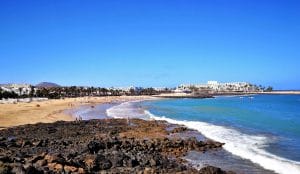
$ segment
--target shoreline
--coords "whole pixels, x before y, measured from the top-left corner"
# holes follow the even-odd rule
[[[146,120],[166,121],[169,125],[178,126],[183,126],[190,130],[194,130],[194,133],[190,132],[187,134],[180,134],[179,136],[183,138],[187,138],[191,136],[191,135],[200,139],[209,139],[218,141],[224,144],[224,141],[216,140],[215,137],[208,136],[206,130],[199,131],[196,127],[190,127],[190,125],[185,125],[184,121],[174,122],[169,119],[164,119],[167,118],[163,116],[159,116],[153,115],[148,109],[150,108],[141,107],[138,103],[138,105],[125,104],[131,102],[126,102],[113,107],[111,107],[115,110],[111,114],[116,116],[112,118],[120,119],[123,118],[127,118],[126,115],[130,115],[129,119],[140,118],[146,118]],[[263,173],[270,174],[274,174],[274,172],[267,169],[262,166],[259,166],[254,162],[248,159],[244,159],[243,156],[238,155],[234,155],[234,154],[223,147],[221,151],[210,153],[212,154],[206,153],[206,159],[201,159],[208,162],[204,164],[202,161],[198,161],[199,163],[195,165],[193,162],[191,162],[189,157],[185,158],[188,162],[190,164],[195,168],[200,169],[203,165],[208,164],[214,166],[220,167],[224,170],[232,170],[238,173],[246,172],[237,168],[233,168],[235,169],[229,167],[231,162],[242,165],[247,166],[247,170],[259,174]],[[145,111],[143,115],[139,115],[140,108]],[[219,163],[213,161],[217,159],[221,161]],[[124,112],[117,112],[124,109]],[[214,158],[219,155],[219,158]],[[203,154],[200,153],[201,157]]]
[[[150,97],[148,96],[141,98],[142,97],[130,96],[129,97],[125,97],[125,100],[123,97],[118,99],[119,100],[113,100],[113,102],[111,97],[108,97],[111,99],[104,100],[106,101],[102,103],[98,103],[100,102],[96,100],[98,99],[93,98],[93,102],[92,100],[89,100],[83,103],[80,104],[82,105],[79,105],[73,108],[73,109],[82,107],[83,106],[89,107],[92,106],[97,107],[97,105],[105,104],[109,103],[113,105],[115,104],[118,105],[122,103],[131,102],[135,102],[149,100],[156,100],[160,98],[154,97]],[[146,137],[150,135],[145,134],[144,136]],[[199,131],[200,134],[204,133],[200,131]],[[221,167],[222,169],[224,168],[222,167]],[[91,119],[93,119],[92,117]],[[179,126],[178,124],[177,126]]]
[[[260,94],[264,94],[273,95],[271,94],[275,95],[277,94],[278,95],[300,95],[300,91],[294,91],[290,90],[292,91],[273,91],[269,92],[257,93]]]
[[[225,143],[224,148],[227,151],[237,156],[247,160],[250,160],[252,164],[258,165],[262,168],[280,173],[288,173],[284,168],[288,168],[295,173],[299,173],[299,161],[296,156],[290,156],[286,155],[294,152],[288,151],[283,153],[279,153],[270,149],[275,146],[279,151],[289,146],[281,142],[277,144],[273,140],[278,137],[270,136],[269,132],[266,131],[266,134],[260,134],[260,130],[264,133],[265,129],[261,129],[257,132],[245,131],[236,127],[231,127],[230,124],[216,124],[204,121],[196,120],[198,118],[191,117],[191,119],[187,118],[192,114],[182,117],[178,114],[184,113],[181,109],[176,116],[172,117],[173,113],[168,110],[174,106],[181,105],[181,102],[175,102],[171,100],[169,102],[160,106],[157,104],[149,105],[153,107],[154,119],[167,121],[174,124],[186,125],[189,128],[197,130],[206,137],[211,138],[214,140]],[[210,101],[206,99],[207,103],[200,100],[190,100],[197,103],[198,107],[202,102],[205,107],[208,102],[212,104],[208,106],[218,107],[216,104],[222,104],[218,106],[223,106],[224,101],[220,100]],[[262,95],[256,99],[267,98],[271,100],[267,100],[263,99],[263,101],[270,103],[270,101],[280,101],[275,99],[271,96],[266,95]],[[233,105],[227,105],[226,109],[232,107],[232,108],[237,107],[236,103],[242,103],[233,99]],[[260,104],[261,100],[256,100],[259,102],[255,102],[251,100],[247,100],[249,104],[257,103]],[[292,98],[299,101],[299,97],[295,96],[287,96]],[[261,148],[260,144],[262,144],[266,148]],[[285,96],[278,96],[279,98],[285,98]],[[273,167],[270,163],[276,164]],[[257,97],[253,97],[254,101]],[[186,105],[182,104],[184,108]],[[240,98],[237,95],[236,98]],[[193,103],[193,106],[197,105]],[[226,113],[222,114],[226,116]],[[270,143],[274,142],[274,144]]]
[[[179,134],[185,131],[189,131],[192,129],[179,129],[173,132],[174,128],[174,127],[171,129],[167,129],[159,131],[155,131],[152,126],[146,126],[148,127],[143,126],[143,132],[139,131],[132,131],[128,133],[125,137],[125,138],[129,136],[141,139],[156,138],[163,138],[165,135],[160,134],[167,130],[176,136],[172,138],[173,138],[179,137],[185,139],[189,137],[189,136],[186,137]],[[192,170],[193,172],[198,173],[199,170],[210,170],[210,169],[215,170],[224,170],[224,168],[220,166],[208,163],[205,165],[194,165],[190,162],[189,161],[183,162],[187,159],[184,158],[185,154],[179,158],[178,153],[177,151],[175,154],[176,155],[176,159],[179,160],[177,165],[182,164],[189,166],[189,170],[193,168],[193,169],[197,169],[196,171]],[[30,125],[26,125],[5,129],[9,131],[24,127],[28,127],[30,128],[35,127],[42,124],[45,125],[44,123],[37,123],[39,124]],[[125,103],[133,101],[144,101],[145,99],[136,100],[136,98],[135,98],[131,100],[125,100],[119,101],[119,103],[117,104]],[[167,123],[167,122],[163,124],[165,124],[177,127],[182,127],[182,125]],[[55,122],[50,124],[51,126],[56,128],[55,124],[56,125],[62,122]],[[95,105],[93,104],[102,105],[99,103],[91,103],[89,102],[86,106]],[[110,118],[106,119],[103,120],[121,120],[119,119],[113,118]],[[216,151],[211,151],[213,153],[221,153],[223,152],[218,150],[218,152]],[[78,121],[81,122],[93,122],[93,120],[88,120],[86,121]],[[63,124],[74,124],[74,122],[67,122]],[[154,121],[152,120],[148,121],[142,120],[148,123],[147,124],[152,122]],[[207,140],[199,140],[202,141],[210,140],[206,137],[203,138]],[[88,167],[83,165],[83,169],[85,167],[86,171]],[[212,166],[221,167],[221,169],[219,168],[212,167]],[[131,118],[130,120],[136,120],[135,118]],[[147,132],[150,130],[152,130],[152,133]],[[96,122],[101,122],[101,119]],[[202,132],[198,132],[202,135],[203,135]],[[157,120],[153,122],[159,122],[158,120]],[[0,130],[0,137],[2,136]],[[54,137],[53,138],[57,140],[57,139],[58,138]],[[201,152],[202,151],[201,149],[200,154],[205,152]],[[226,168],[225,170],[231,170],[227,168]],[[158,99],[156,98],[149,98],[152,99]],[[28,134],[27,130],[25,134]],[[171,138],[169,135],[167,138]],[[189,149],[188,151],[192,150],[193,149]],[[51,166],[53,164],[50,164],[50,168]],[[191,173],[190,171],[186,173]],[[76,127],[76,123],[75,121],[75,125]],[[124,136],[122,133],[122,137]],[[220,150],[222,149],[224,148],[220,148]],[[38,155],[40,154],[36,154],[34,155]],[[207,166],[208,164],[208,168],[206,168]],[[53,170],[55,170],[54,167]],[[23,130],[25,129],[20,129]],[[188,132],[187,135],[189,134]],[[89,135],[88,133],[87,136]]]
[[[94,97],[85,97],[73,98],[57,99],[38,101],[34,101],[27,103],[19,102],[21,103],[12,103],[0,104],[0,130],[6,128],[26,124],[32,124],[41,122],[44,123],[49,123],[61,120],[66,121],[72,121],[76,119],[72,115],[65,112],[64,111],[80,107],[89,105],[91,106],[99,104],[104,104],[116,102],[123,102],[139,100],[146,100],[150,99],[155,100],[173,98],[197,98],[201,99],[208,98],[212,98],[220,96],[224,96],[249,95],[300,95],[300,91],[273,91],[271,92],[247,93],[227,93],[208,95],[197,95],[173,93],[160,95],[146,96],[116,96]]]
[[[158,95],[153,95],[153,97],[162,98],[190,98],[199,99],[212,98],[220,96],[234,96],[253,95],[300,95],[300,91],[296,91],[290,90],[292,91],[280,91],[262,92],[229,92],[211,93],[200,94],[184,93],[166,93]]]
[[[83,106],[93,106],[99,104],[111,103],[116,102],[124,102],[129,101],[151,99],[155,99],[154,97],[148,96],[110,96],[106,97],[87,97],[73,98],[57,99],[42,101],[36,101],[28,103],[4,104],[0,104],[0,129],[4,129],[7,128],[26,124],[45,123],[52,123],[56,121],[73,121],[76,119],[71,115],[66,113],[65,111],[71,109],[77,108]]]
[[[249,96],[260,95],[264,95],[264,93],[220,93],[216,94],[202,95],[196,95],[181,93],[182,94],[170,93],[169,94],[159,95],[154,95],[153,97],[159,98],[162,99],[185,99],[183,98],[190,99],[209,99],[219,97],[227,97],[244,96]],[[276,95],[275,93],[274,95]]]
[[[1,146],[0,155],[0,169],[16,173],[26,172],[27,173],[47,172],[70,173],[94,173],[98,172],[119,173],[198,173],[205,173],[209,174],[213,171],[225,174],[226,172],[219,168],[207,165],[198,170],[188,164],[183,158],[189,151],[193,150],[202,153],[210,151],[215,152],[222,148],[223,144],[212,140],[198,140],[195,138],[190,138],[184,139],[176,134],[185,132],[190,130],[178,125],[168,130],[169,124],[163,121],[147,121],[139,119],[131,119],[129,124],[126,119],[115,119],[106,119],[68,122],[62,121],[51,123],[42,123],[31,125],[24,125],[6,129],[0,131],[0,142]],[[22,154],[18,153],[22,148]],[[232,174],[235,172],[227,172]],[[176,135],[171,137],[170,135]]]
[[[198,95],[183,93],[165,93],[167,94],[153,95],[153,97],[162,98],[196,98],[200,99],[209,98],[213,98],[213,95],[209,94],[196,94]]]

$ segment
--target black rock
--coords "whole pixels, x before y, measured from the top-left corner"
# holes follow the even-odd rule
[[[32,166],[28,166],[30,167],[26,168],[25,174],[42,174],[45,173],[41,171]]]
[[[37,147],[43,147],[43,145],[44,141],[42,140],[38,140],[40,141],[33,142],[32,144]]]
[[[4,163],[9,163],[13,161],[9,158],[10,157],[3,155],[5,156],[0,156],[0,163],[2,161]]]
[[[194,138],[189,139],[158,138],[151,138],[131,137],[127,132],[143,133],[145,127],[147,131],[151,129],[154,123],[150,124],[143,120],[133,119],[130,121],[134,122],[135,126],[128,126],[126,120],[120,119],[96,120],[74,122],[69,122],[41,123],[33,125],[25,125],[3,130],[0,129],[0,173],[51,173],[63,172],[65,165],[71,172],[102,173],[141,173],[145,172],[149,173],[200,173],[197,170],[183,163],[178,158],[189,150],[206,150],[213,149],[222,145],[213,141],[207,142],[208,141],[199,142]],[[206,174],[214,173],[222,174],[220,168],[206,167],[200,171]],[[6,140],[1,137],[9,137]],[[183,128],[177,131],[184,131]]]
[[[155,159],[151,159],[150,161],[150,165],[153,167],[157,165],[157,163]]]
[[[112,157],[110,159],[113,167],[122,167],[123,165],[123,161],[125,157],[124,153],[117,151],[113,151],[112,153]]]
[[[139,165],[139,162],[135,159],[128,159],[123,161],[125,161],[125,163],[124,163],[126,167],[131,167],[131,168],[135,167]]]
[[[212,166],[207,166],[202,168],[201,168],[199,172],[201,173],[199,174],[225,174],[227,173],[219,168]]]
[[[10,174],[11,172],[12,167],[11,169],[11,167],[5,164],[1,164],[0,162],[0,174]]]
[[[0,147],[6,148],[7,146],[5,142],[0,142]]]
[[[32,143],[29,141],[27,140],[23,142],[21,146],[22,147],[28,146],[32,146]]]
[[[101,143],[94,141],[90,141],[88,145],[87,146],[89,151],[91,151],[89,152],[93,154],[98,153],[98,152],[100,149],[104,149],[105,147],[106,146],[102,143]]]
[[[111,161],[105,158],[100,158],[102,159],[98,159],[97,162],[100,170],[106,170],[111,168],[112,166],[112,165]]]
[[[53,127],[49,127],[47,128],[48,134],[50,134],[54,133],[58,130],[57,129]]]
[[[11,172],[13,173],[20,174],[25,174],[26,173],[25,169],[21,166],[17,166],[13,167],[13,168]]]

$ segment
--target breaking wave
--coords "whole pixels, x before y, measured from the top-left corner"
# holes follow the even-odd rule
[[[230,128],[222,126],[214,125],[206,122],[196,121],[176,120],[162,116],[157,116],[142,108],[136,106],[134,102],[126,102],[119,105],[110,108],[106,111],[108,116],[115,118],[139,118],[148,119],[163,120],[173,124],[178,124],[187,126],[189,128],[194,129],[200,132],[208,138],[221,142],[226,144],[222,147],[233,154],[249,160],[261,166],[266,169],[274,171],[277,173],[286,174],[300,174],[300,162],[295,161],[286,159],[267,152],[264,148],[270,143],[270,139],[268,137],[261,135],[250,135],[242,133],[237,130]]]

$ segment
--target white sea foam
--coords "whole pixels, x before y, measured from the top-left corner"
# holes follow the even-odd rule
[[[112,107],[106,110],[106,112],[107,116],[115,118],[145,118],[145,114],[143,109],[138,107],[136,107],[133,105],[137,102],[140,102],[140,100],[136,100],[138,101],[125,102],[118,105]]]
[[[71,112],[71,116],[72,115],[76,118],[80,118],[80,116],[83,120],[87,120],[86,115],[92,110],[88,107],[83,107],[78,109],[77,109],[73,111],[69,111]]]
[[[199,131],[205,136],[216,141],[225,143],[226,144],[222,147],[233,154],[249,160],[263,167],[263,168],[275,171],[276,173],[287,174],[300,174],[300,162],[289,160],[275,155],[270,153],[263,149],[268,144],[271,139],[267,137],[258,135],[250,135],[244,134],[236,130],[229,128],[198,121],[181,121],[168,118],[161,116],[157,116],[153,114],[148,111],[141,108],[134,107],[134,102],[126,102],[119,105],[110,108],[106,111],[108,116],[115,118],[125,118],[130,117],[151,119],[160,120],[164,120],[170,123],[175,124],[180,124]]]
[[[164,120],[170,123],[175,124],[180,124],[199,131],[205,136],[219,142],[223,142],[226,144],[222,147],[228,151],[235,155],[239,156],[245,159],[248,159],[257,164],[261,165],[263,168],[275,171],[276,173],[287,174],[300,174],[300,162],[289,160],[272,154],[268,152],[263,149],[267,144],[269,140],[268,138],[264,136],[243,134],[236,130],[203,122],[195,121],[180,121],[164,117],[159,117],[154,115],[148,111],[144,111],[152,118],[158,120]]]

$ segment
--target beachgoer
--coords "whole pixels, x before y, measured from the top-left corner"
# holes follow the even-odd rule
[[[127,124],[130,125],[130,119],[131,118],[127,117]]]

